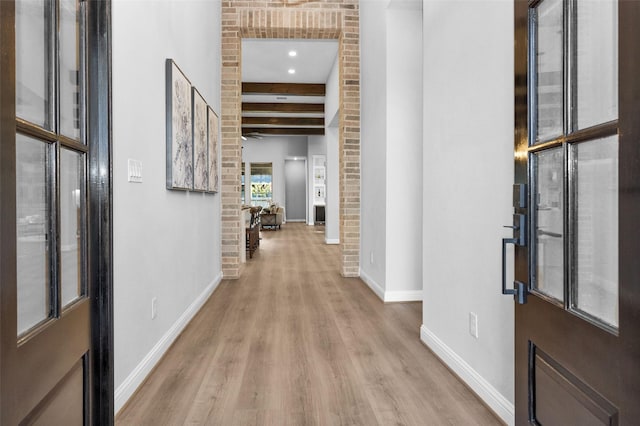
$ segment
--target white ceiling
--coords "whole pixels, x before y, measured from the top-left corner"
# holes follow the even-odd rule
[[[338,40],[270,39],[242,39],[242,82],[282,83],[326,83],[331,70],[337,56],[338,48]],[[288,56],[291,50],[297,51],[297,55],[293,57]],[[287,73],[290,68],[296,69],[295,75]]]

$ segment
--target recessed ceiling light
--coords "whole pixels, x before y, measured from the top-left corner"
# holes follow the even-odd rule
[[[290,50],[292,51],[288,51],[290,52],[288,53],[290,57],[294,57],[297,56],[297,52],[294,50]]]
[[[295,74],[296,70],[292,68],[288,70],[288,73],[291,74]]]

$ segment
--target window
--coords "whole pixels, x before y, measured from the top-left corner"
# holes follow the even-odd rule
[[[251,163],[250,167],[251,173],[251,205],[266,207],[272,203],[273,196],[272,191],[272,163]]]

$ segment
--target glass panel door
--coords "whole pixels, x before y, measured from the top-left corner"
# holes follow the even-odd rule
[[[640,119],[640,78],[640,24],[640,2],[609,0],[514,0],[514,225],[513,238],[502,239],[503,257],[505,242],[514,241],[514,285],[505,292],[517,296],[514,305],[515,425],[636,424],[640,416],[640,351],[640,287],[637,280],[640,275],[640,228],[637,221],[640,216]],[[542,113],[549,105],[549,79],[542,78],[546,71],[555,71],[553,85],[558,86],[555,118],[562,118],[561,124],[549,125]],[[528,245],[522,240],[519,231],[528,228]],[[530,291],[525,299],[523,286]]]
[[[532,292],[598,326],[614,333],[618,325],[618,274],[617,269],[618,221],[618,95],[617,62],[618,6],[615,0],[543,0],[533,3],[529,11],[530,66],[529,165],[532,210],[530,264],[530,285]]]
[[[3,331],[0,335],[0,424],[113,424],[112,337],[111,275],[110,74],[110,3],[79,0],[2,0],[0,4],[1,35],[0,88],[0,266],[0,321]],[[92,189],[92,215],[89,222],[89,184]],[[87,113],[91,116],[91,127],[87,128]],[[97,291],[89,298],[91,287]],[[89,268],[89,255],[94,260]]]

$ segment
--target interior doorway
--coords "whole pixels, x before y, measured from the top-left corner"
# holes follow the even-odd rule
[[[285,159],[285,218],[287,222],[306,222],[308,213],[306,208],[307,202],[307,161],[303,158]]]
[[[222,162],[227,172],[222,182],[222,210],[229,213],[223,216],[223,272],[225,277],[236,278],[240,275],[239,252],[243,247],[238,234],[240,180],[242,120],[241,115],[232,111],[242,111],[242,39],[323,39],[338,40],[339,46],[338,62],[340,71],[338,84],[340,93],[339,138],[340,245],[341,251],[342,275],[346,277],[358,277],[360,269],[360,95],[359,50],[359,9],[357,0],[346,0],[327,9],[325,4],[307,3],[272,2],[269,6],[256,8],[245,2],[230,1],[223,4],[222,44],[223,52],[222,102],[230,112],[222,115]]]

